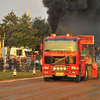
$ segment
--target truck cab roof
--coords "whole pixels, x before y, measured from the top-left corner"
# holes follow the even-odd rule
[[[68,36],[70,37],[64,36],[57,36],[53,37],[49,36],[50,37],[46,37],[44,38],[45,42],[47,40],[78,40],[80,38],[77,36]]]

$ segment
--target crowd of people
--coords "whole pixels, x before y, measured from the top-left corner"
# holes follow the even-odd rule
[[[6,63],[10,66],[7,68],[11,71],[13,71],[15,69],[18,71],[27,71],[33,68],[35,63],[33,63],[37,61],[35,60],[37,60],[33,55],[32,53],[31,57],[26,57],[20,58],[22,57],[11,56],[8,58]],[[5,66],[7,67],[5,63],[4,65],[3,57],[1,60],[0,58],[0,70],[3,70]],[[39,67],[39,66],[38,65],[38,67]],[[30,69],[30,67],[31,67],[31,68]]]
[[[20,58],[21,57],[16,58],[16,56],[12,57],[9,57],[8,61],[7,61],[9,65],[9,70],[17,69],[15,70],[20,71],[25,70],[26,71],[27,69],[28,71],[31,64],[31,59],[26,57]]]

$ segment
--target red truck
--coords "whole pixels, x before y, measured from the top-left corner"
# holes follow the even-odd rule
[[[94,46],[93,48],[94,42],[94,36],[73,36],[68,34],[65,36],[56,36],[55,34],[51,34],[51,36],[45,37],[43,41],[41,42],[40,49],[43,52],[42,57],[42,62],[43,64],[42,69],[42,73],[44,76],[44,81],[50,81],[50,79],[55,79],[59,80],[63,77],[68,78],[74,78],[75,80],[75,82],[80,82],[82,80],[87,81],[89,77],[90,78],[97,78],[98,76],[98,67],[97,63],[93,62],[94,61],[93,57],[94,51]],[[89,48],[90,45],[91,53],[93,55],[90,55],[90,52],[87,51],[88,54],[81,54],[84,46],[85,46]],[[90,56],[91,56],[91,60],[92,60],[90,64],[86,63]]]

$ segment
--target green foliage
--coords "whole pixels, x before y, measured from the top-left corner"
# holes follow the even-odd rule
[[[40,47],[41,39],[42,41],[44,37],[49,36],[50,36],[51,32],[49,25],[46,21],[45,19],[41,19],[41,17],[37,17],[32,20],[32,18],[25,13],[20,17],[16,16],[12,10],[9,14],[8,12],[8,15],[4,16],[4,19],[2,19],[3,23],[0,24],[0,34],[3,38],[5,32],[5,46],[17,46],[15,47],[20,46],[28,46],[34,50],[34,49],[39,51]],[[63,34],[63,32],[61,28],[58,28],[57,33],[58,36],[60,33]]]
[[[34,20],[34,22],[30,20],[32,20],[32,19],[29,15],[28,17],[26,13],[25,13],[21,16],[23,17],[18,17],[14,14],[13,10],[12,12],[8,13],[9,14],[5,16],[3,20],[3,22],[4,23],[0,24],[1,28],[0,26],[0,33],[2,37],[4,33],[6,33],[5,42],[5,46],[28,46],[33,49],[38,50],[39,50],[39,46],[40,46],[41,39],[43,35],[42,33],[41,38],[40,38],[39,32],[40,34],[39,30],[40,31],[36,26],[36,28],[32,28],[33,23],[37,21]],[[41,20],[43,19],[40,19],[41,22],[42,20],[45,24],[46,26],[46,22],[43,21],[45,19]],[[41,26],[43,24],[42,22]],[[38,19],[37,17],[36,20]],[[42,28],[41,29],[42,31]]]
[[[42,41],[44,37],[49,36],[50,36],[51,33],[49,25],[45,20],[46,19],[41,19],[41,17],[39,17],[34,19],[33,18],[33,23],[32,28],[35,29],[35,28],[39,30],[37,35]]]
[[[14,14],[13,10],[12,12],[8,13],[8,15],[4,16],[4,19],[2,19],[3,23],[1,24],[0,25],[0,33],[2,37],[3,35],[3,33],[9,34],[9,32],[11,32],[13,28],[17,23],[18,21],[18,17]]]

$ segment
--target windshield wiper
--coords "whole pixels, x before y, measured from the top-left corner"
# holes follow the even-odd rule
[[[63,57],[65,58],[62,58],[55,62],[53,64],[57,63],[65,59],[66,58],[68,57]]]
[[[47,50],[44,51],[51,51],[47,49]]]

